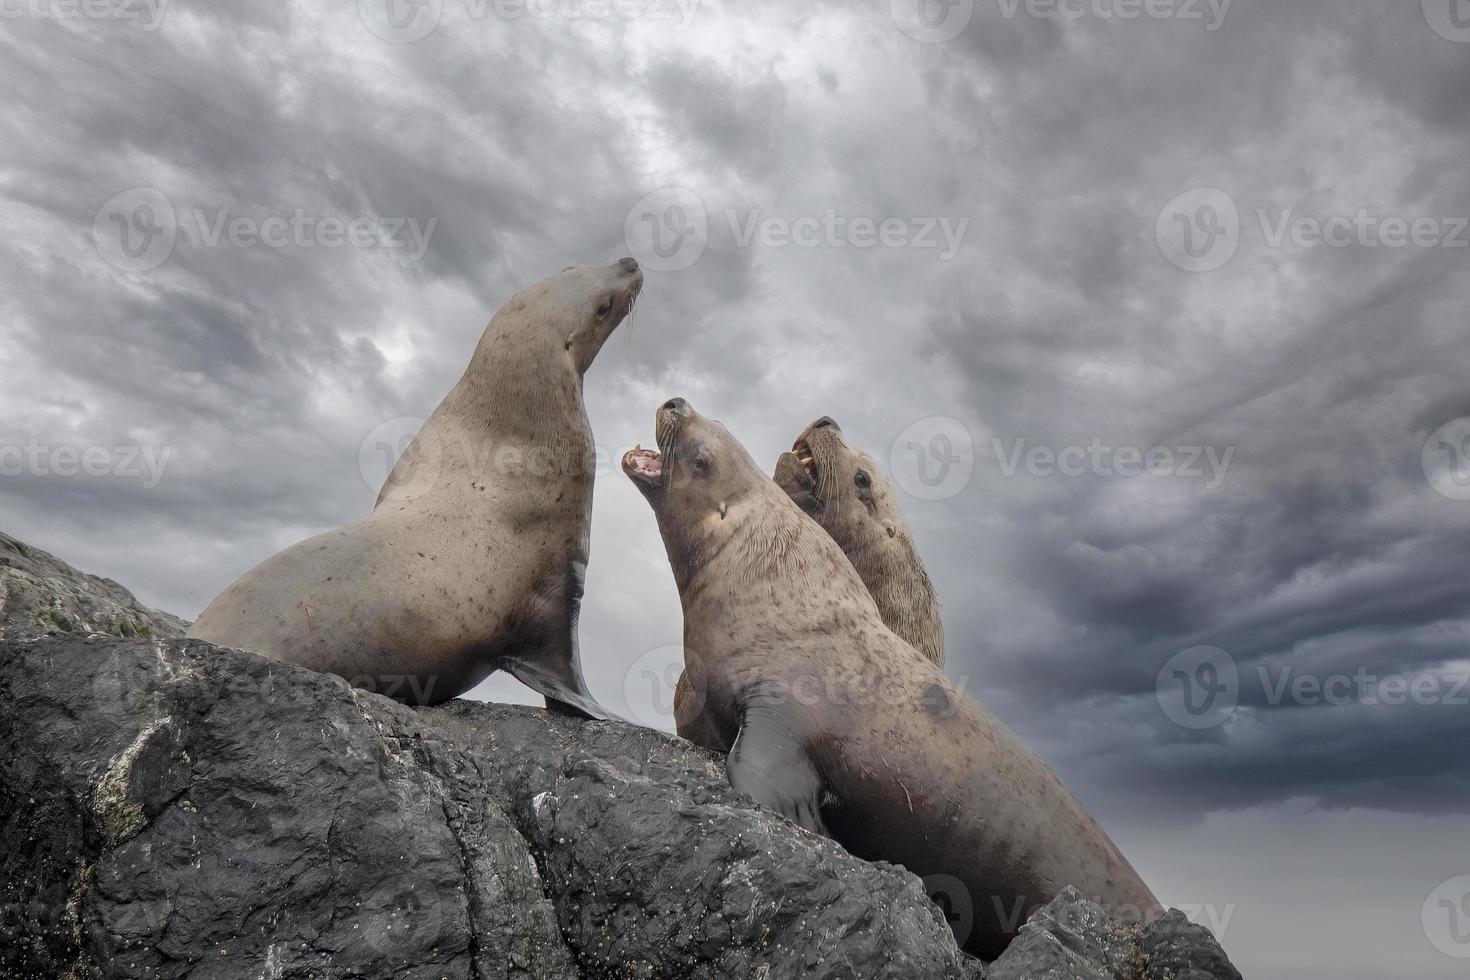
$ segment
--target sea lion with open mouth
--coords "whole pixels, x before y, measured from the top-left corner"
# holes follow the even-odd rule
[[[544,695],[549,706],[593,717],[609,717],[588,692],[580,667],[576,630],[589,545],[595,454],[583,400],[583,376],[608,337],[630,312],[643,284],[643,273],[632,257],[604,266],[573,267],[516,294],[494,315],[465,372],[398,460],[368,518],[289,547],[247,573],[211,602],[188,635],[348,678],[351,683],[412,703],[433,705],[461,694],[500,668]]]
[[[941,668],[944,662],[944,637],[938,598],[916,549],[893,488],[872,457],[849,447],[835,421],[826,416],[812,423],[795,440],[792,450],[779,457],[773,478],[801,508],[829,533],[852,563],[875,600],[884,624]],[[673,703],[676,731],[683,738],[720,752],[729,749],[702,715],[703,700],[683,674],[676,684]]]
[[[940,667],[944,662],[944,637],[938,598],[914,544],[894,489],[873,458],[848,446],[837,423],[826,415],[811,424],[795,440],[792,450],[779,456],[774,476],[775,482],[838,543],[873,596],[885,624]]]
[[[658,451],[637,449],[625,455],[622,466],[655,511],[684,610],[685,670],[706,698],[705,714],[731,748],[727,769],[732,785],[812,831],[828,834],[860,857],[902,864],[948,896],[951,909],[965,909],[952,924],[961,946],[986,958],[998,956],[1031,912],[1071,884],[1118,915],[1152,916],[1159,903],[1122,854],[1054,773],[992,714],[958,690],[935,665],[885,626],[872,595],[833,538],[806,516],[720,424],[699,415],[681,398],[661,406],[656,417]]]

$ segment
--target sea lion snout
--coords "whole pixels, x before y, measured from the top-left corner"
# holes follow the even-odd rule
[[[624,455],[622,464],[624,471],[645,494],[663,489],[665,484],[665,474],[674,455],[674,442],[681,424],[686,418],[695,414],[687,401],[681,397],[674,397],[662,404],[656,412],[655,421],[655,438],[658,450],[647,450],[639,446]]]
[[[813,422],[809,428],[813,430],[828,428],[834,429],[840,433],[841,429],[837,422],[829,416],[825,415]]]
[[[639,266],[636,260],[630,256],[619,259],[618,263],[625,272],[631,275],[639,271]]]

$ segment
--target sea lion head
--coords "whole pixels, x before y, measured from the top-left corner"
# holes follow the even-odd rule
[[[610,335],[632,310],[644,282],[642,270],[631,256],[606,265],[573,266],[518,293],[501,310],[487,335],[506,338],[526,351],[549,350],[569,358],[577,373],[585,373]]]
[[[675,573],[681,580],[723,541],[734,535],[753,513],[791,506],[738,440],[719,422],[700,415],[681,397],[666,401],[656,412],[657,451],[639,448],[629,451],[622,460],[623,469],[654,509]]]
[[[943,633],[937,597],[913,541],[893,487],[871,456],[849,446],[838,424],[826,415],[810,424],[795,440],[792,450],[779,456],[773,481],[806,513],[818,523],[841,548],[875,598],[887,626],[936,663],[943,664]]]
[[[851,547],[882,549],[908,539],[908,529],[892,486],[871,456],[849,447],[838,424],[826,415],[810,424],[795,440],[792,451],[780,455],[773,479],[803,511],[816,520],[848,553]]]

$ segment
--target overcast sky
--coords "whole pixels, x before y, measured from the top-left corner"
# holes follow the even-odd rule
[[[311,4],[271,0],[115,4],[95,19],[60,0],[5,0],[1,115],[0,527],[185,617],[277,549],[366,514],[388,465],[378,445],[409,434],[459,376],[490,314],[515,291],[566,266],[637,254],[648,272],[643,301],[588,374],[588,408],[609,468],[598,481],[582,643],[590,685],[608,705],[668,727],[651,684],[679,654],[679,604],[650,510],[614,464],[623,447],[651,440],[653,408],[676,393],[725,423],[769,466],[808,420],[829,413],[891,472],[945,608],[949,671],[1052,761],[1169,903],[1205,908],[1246,976],[1319,980],[1459,977],[1470,959],[1470,786],[1470,383],[1470,5],[1463,0],[1388,3],[1113,0],[717,4],[713,2],[445,0]],[[477,693],[520,698],[510,681]]]

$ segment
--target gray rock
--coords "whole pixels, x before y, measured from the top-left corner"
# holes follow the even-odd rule
[[[48,553],[29,547],[0,531],[0,639],[18,639],[65,634],[93,634],[114,636],[177,637],[185,634],[188,624],[177,617],[142,606],[125,588],[110,580],[81,573]]]
[[[157,636],[166,623],[114,587],[22,550],[24,582],[44,582],[85,635],[0,635],[0,978],[578,978],[984,977],[984,966],[960,952],[918,879],[898,867],[866,862],[756,806],[729,787],[720,757],[659,733],[612,722],[587,722],[530,708],[465,702],[414,710],[325,675],[195,641]],[[1145,933],[1109,921],[1097,907],[1066,894],[1036,915],[990,977],[1115,977],[1119,980],[1236,977],[1208,934],[1173,916]],[[147,624],[153,638],[95,636],[122,622]]]
[[[1172,910],[1149,926],[1111,919],[1102,907],[1067,887],[1048,905],[1034,913],[1022,927],[1019,935],[989,969],[988,980],[1227,980],[1242,980],[1207,928],[1189,922],[1180,911]]]
[[[1241,975],[1233,966],[1209,930],[1202,926],[1191,922],[1179,910],[1171,910],[1146,930],[1141,941],[1141,951],[1147,963],[1147,980],[1241,980]]]

